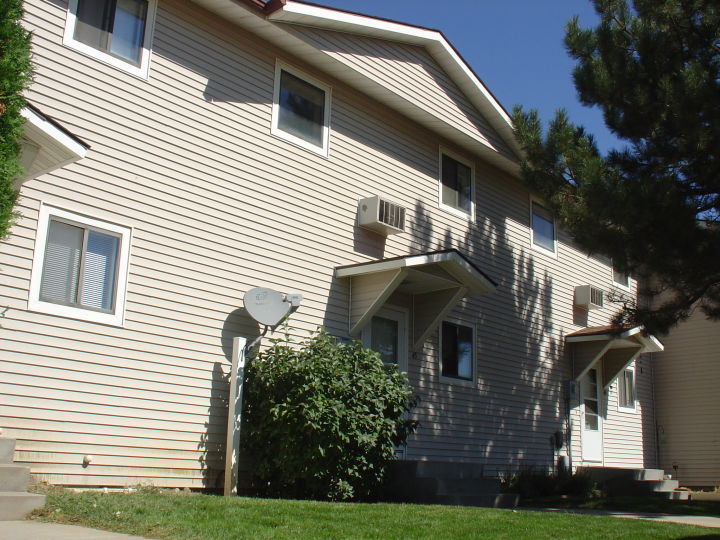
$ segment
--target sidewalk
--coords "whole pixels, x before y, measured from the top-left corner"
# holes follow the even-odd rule
[[[70,525],[43,522],[31,520],[23,521],[0,521],[0,539],[5,540],[146,540],[145,538]]]
[[[518,508],[518,510],[525,510],[543,512],[570,513],[613,517],[629,519],[638,519],[656,521],[668,522],[714,528],[720,528],[720,517],[679,515],[658,513],[637,513],[617,511],[594,510],[588,509],[564,509],[542,508]]]

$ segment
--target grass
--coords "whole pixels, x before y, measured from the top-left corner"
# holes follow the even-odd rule
[[[541,508],[571,508],[605,510],[641,513],[662,513],[678,515],[711,516],[720,517],[720,501],[672,501],[656,497],[640,497],[624,496],[593,499],[561,498],[557,497],[526,499],[521,502],[522,506]]]
[[[484,508],[385,504],[358,504],[242,498],[226,498],[208,495],[176,493],[142,489],[134,493],[75,492],[51,488],[47,493],[46,507],[34,513],[37,518],[162,539],[189,540],[280,539],[351,539],[409,538],[416,539],[492,538],[573,539],[583,538],[604,539],[656,539],[712,537],[713,530],[674,524],[581,515],[488,509]]]

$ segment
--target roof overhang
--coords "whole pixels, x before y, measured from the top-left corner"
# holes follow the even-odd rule
[[[292,0],[281,0],[270,2],[262,10],[253,2],[233,0],[191,0],[196,3],[249,31],[288,51],[312,65],[334,76],[472,152],[498,167],[512,173],[519,172],[519,157],[522,151],[514,136],[510,117],[487,88],[442,34],[438,31]],[[513,156],[506,155],[485,138],[468,133],[417,106],[386,87],[376,82],[308,43],[289,30],[293,25],[310,27],[372,37],[424,47],[448,74],[513,152]]]
[[[600,326],[587,328],[570,334],[566,336],[566,343],[570,344],[573,361],[574,380],[579,380],[591,369],[597,366],[602,358],[601,378],[604,390],[608,388],[623,370],[627,368],[640,354],[665,350],[663,346],[654,336],[645,334],[640,326],[627,329],[620,332],[610,326]]]
[[[357,337],[374,316],[393,295],[406,295],[412,297],[413,346],[419,348],[444,316],[453,309],[461,298],[493,293],[497,285],[472,263],[455,249],[435,252],[392,258],[379,261],[336,267],[334,276],[351,280],[350,317],[350,335]]]
[[[27,180],[63,167],[84,157],[89,147],[82,141],[71,134],[56,122],[47,117],[34,107],[28,106],[21,109],[21,114],[25,118],[24,129],[24,134],[20,142],[21,146],[21,161],[24,171],[22,175],[16,179],[16,183],[20,184]]]

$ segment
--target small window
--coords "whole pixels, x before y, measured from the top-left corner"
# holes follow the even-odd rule
[[[463,216],[472,218],[473,215],[474,203],[473,195],[474,191],[474,172],[471,166],[445,153],[441,153],[440,176],[440,198],[441,206],[458,214]]]
[[[636,400],[635,395],[634,370],[630,369],[625,369],[618,378],[618,403],[620,407],[634,409]]]
[[[622,288],[629,289],[630,287],[630,277],[629,273],[622,272],[616,269],[613,264],[612,272],[613,276],[612,278],[614,285],[618,286]]]
[[[443,320],[441,327],[441,376],[469,381],[473,379],[474,363],[474,333],[472,327],[452,323]]]
[[[123,318],[126,276],[130,235],[130,229],[42,205],[40,214],[31,281],[29,309],[59,315],[109,324],[121,325]]]
[[[121,69],[142,77],[147,77],[152,26],[157,0],[70,0],[64,39],[64,44]]]
[[[272,133],[305,148],[327,155],[329,131],[329,124],[330,88],[314,80],[284,66],[278,64],[276,71],[272,126]]]
[[[556,251],[556,238],[554,218],[549,210],[535,201],[531,201],[532,211],[531,222],[532,228],[532,242],[533,246],[546,250],[554,254]]]

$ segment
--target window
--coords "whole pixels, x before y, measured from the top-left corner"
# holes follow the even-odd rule
[[[472,327],[452,323],[443,320],[441,327],[441,375],[444,377],[466,380],[472,380],[474,368],[474,339]]]
[[[130,239],[130,229],[43,205],[40,211],[31,282],[29,309],[42,312],[108,324],[121,325],[123,320],[126,278]]]
[[[635,409],[635,401],[634,370],[630,369],[625,369],[618,378],[618,405],[623,408],[628,408]]]
[[[329,128],[330,88],[323,84],[283,65],[278,64],[276,68],[274,101],[273,106],[272,133],[304,148],[326,155],[328,148]]]
[[[469,164],[462,162],[446,153],[441,152],[440,165],[440,201],[442,207],[464,217],[470,217],[472,220],[474,213],[474,202],[473,198],[474,188],[474,173],[473,169]]]
[[[70,0],[64,38],[66,45],[121,69],[142,77],[147,77],[152,25],[157,0]]]
[[[616,269],[613,264],[612,273],[613,284],[622,288],[629,289],[630,287],[630,277],[629,273],[625,273],[620,271]]]
[[[532,210],[531,221],[531,233],[533,246],[550,252],[556,254],[556,240],[554,219],[550,211],[535,201],[531,201]]]

